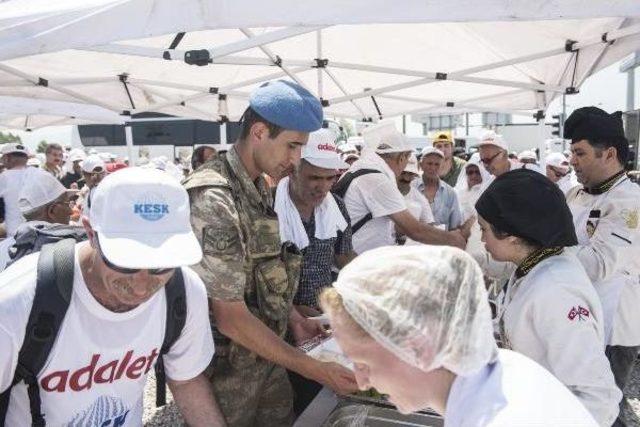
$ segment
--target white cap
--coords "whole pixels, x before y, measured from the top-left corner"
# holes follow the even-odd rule
[[[420,174],[418,168],[418,162],[416,157],[414,153],[412,153],[409,158],[406,166],[403,172],[408,172],[413,174],[418,175]]]
[[[111,158],[111,154],[106,152],[102,153],[103,152],[99,153],[98,152],[98,156],[106,163],[106,162],[110,162]]]
[[[362,148],[364,145],[364,140],[362,136],[352,136],[347,139],[347,143],[356,147],[357,148]]]
[[[423,148],[421,152],[421,158],[423,158],[428,155],[434,154],[439,156],[444,159],[445,158],[444,153],[440,150],[436,148],[431,146],[426,146],[428,147]]]
[[[518,160],[533,160],[537,161],[537,157],[534,151],[530,150],[525,150],[520,153],[517,155]]]
[[[40,160],[36,157],[31,157],[33,158],[29,158],[27,162],[27,166],[34,166],[39,168],[42,164]]]
[[[342,154],[351,153],[358,153],[358,149],[357,148],[354,144],[348,142],[336,147],[338,148],[337,149],[338,153]]]
[[[507,144],[502,135],[497,134],[493,131],[486,131],[482,136],[478,146],[479,147],[492,145],[505,150],[509,150]]]
[[[202,250],[191,228],[189,199],[186,190],[170,175],[158,169],[129,167],[108,175],[95,190],[91,197],[90,223],[98,235],[99,243],[104,256],[112,263],[123,268],[146,269],[186,266],[198,263],[202,257]]]
[[[374,150],[377,154],[398,153],[413,151],[412,147],[408,144],[405,136],[397,130],[393,121],[385,120],[375,125],[365,129],[363,132],[363,138],[365,146]]]
[[[18,207],[23,214],[27,213],[35,209],[46,205],[54,201],[63,194],[67,192],[72,193],[78,192],[75,190],[68,190],[50,173],[41,169],[33,168],[28,168],[25,172],[25,178],[18,197]]]
[[[311,164],[318,167],[328,169],[345,169],[350,166],[343,162],[337,152],[336,147],[335,140],[337,136],[333,130],[326,128],[322,128],[309,134],[309,138],[307,143],[302,150],[302,158]]]
[[[68,157],[68,161],[72,162],[85,160],[86,156],[86,155],[83,150],[79,149],[75,149],[71,150]]]
[[[88,156],[82,161],[81,166],[82,170],[87,173],[99,172],[107,170],[104,162],[99,155],[94,154]],[[98,171],[96,171],[97,168],[102,168]]]
[[[8,143],[2,145],[1,151],[0,153],[3,155],[8,154],[19,153],[27,155],[29,155],[29,151],[25,144],[19,143]]]
[[[570,168],[569,162],[565,156],[561,153],[551,153],[545,157],[545,165],[550,166],[560,169],[567,172]]]

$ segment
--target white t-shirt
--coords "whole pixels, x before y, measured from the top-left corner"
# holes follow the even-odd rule
[[[10,260],[9,254],[9,250],[15,242],[14,236],[10,236],[0,242],[0,272],[4,270],[7,264]]]
[[[364,175],[353,180],[346,193],[344,199],[345,204],[350,217],[352,226],[370,212],[374,218],[370,220],[353,235],[352,240],[354,251],[358,254],[379,247],[395,244],[395,236],[394,223],[389,215],[403,211],[407,209],[404,197],[400,192],[396,183],[383,173],[373,173]]]
[[[128,312],[116,313],[102,307],[89,291],[82,277],[77,255],[79,246],[87,242],[76,245],[76,254],[73,292],[70,305],[48,360],[38,377],[43,412],[49,426],[71,425],[86,426],[140,426],[142,422],[143,394],[147,374],[153,367],[163,342],[166,318],[166,294],[162,289],[146,302]],[[0,392],[10,385],[16,365],[35,291],[38,254],[33,254],[21,259],[0,275]],[[200,278],[189,268],[183,268],[187,303],[187,319],[181,335],[164,358],[167,377],[179,381],[194,378],[206,368],[215,352],[209,323],[206,290]],[[7,426],[31,426],[31,419],[26,386],[22,383],[13,387],[6,422]]]
[[[430,224],[435,222],[433,214],[428,201],[412,184],[408,193],[404,197],[407,208],[413,217],[415,217],[420,223]]]
[[[14,169],[6,170],[0,174],[0,198],[4,198],[5,208],[5,225],[7,236],[13,236],[21,223],[26,222],[18,206],[18,201],[19,193],[24,183],[26,168]]]
[[[445,413],[445,427],[515,427],[519,426],[534,427],[598,427],[597,423],[573,394],[550,373],[533,361],[520,354],[507,350],[499,350],[498,361],[486,366],[476,373],[468,376],[457,376],[450,390]]]

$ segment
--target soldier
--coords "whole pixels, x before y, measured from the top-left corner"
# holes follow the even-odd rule
[[[285,368],[325,385],[340,393],[348,393],[357,390],[353,373],[337,363],[318,362],[284,341],[288,326],[295,341],[299,342],[325,332],[318,323],[303,317],[291,306],[298,282],[301,256],[295,245],[280,242],[278,219],[272,207],[272,198],[263,174],[276,179],[286,176],[300,159],[302,145],[306,144],[309,132],[319,129],[322,123],[322,107],[315,97],[298,85],[283,81],[265,83],[252,94],[249,107],[243,115],[241,133],[233,148],[204,164],[184,182],[190,196],[193,228],[201,240],[204,256],[197,269],[208,288],[216,350],[216,354],[209,369],[212,385],[228,424],[232,426],[278,426],[291,425],[293,420],[291,388]]]

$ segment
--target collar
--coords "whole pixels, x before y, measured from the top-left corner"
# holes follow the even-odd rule
[[[237,178],[239,183],[246,193],[257,203],[261,203],[267,207],[269,207],[273,204],[271,195],[265,178],[261,175],[257,178],[255,182],[250,177],[246,168],[242,163],[234,145],[226,154],[226,160],[232,172]]]
[[[589,194],[596,195],[602,194],[609,191],[614,185],[618,180],[621,177],[626,175],[626,171],[623,169],[611,177],[607,179],[601,183],[591,188],[583,187],[583,191]]]
[[[525,258],[517,268],[515,272],[516,278],[521,278],[528,274],[532,269],[542,261],[552,256],[558,255],[563,252],[563,247],[552,247],[540,249],[535,251]]]

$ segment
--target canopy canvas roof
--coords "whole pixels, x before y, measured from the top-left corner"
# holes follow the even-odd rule
[[[542,2],[497,0],[406,1],[396,5],[382,0],[305,2],[279,1],[107,0],[73,1],[14,0],[0,3],[0,95],[26,100],[87,104],[112,117],[150,111],[209,120],[238,119],[246,107],[249,93],[262,82],[278,78],[296,79],[324,101],[326,116],[368,120],[421,112],[445,114],[480,111],[513,113],[543,111],[556,96],[577,91],[584,80],[596,71],[640,48],[640,3],[636,0],[554,0]],[[202,50],[205,65],[188,65],[185,56],[196,59],[193,50]],[[61,119],[70,116],[60,109]]]

